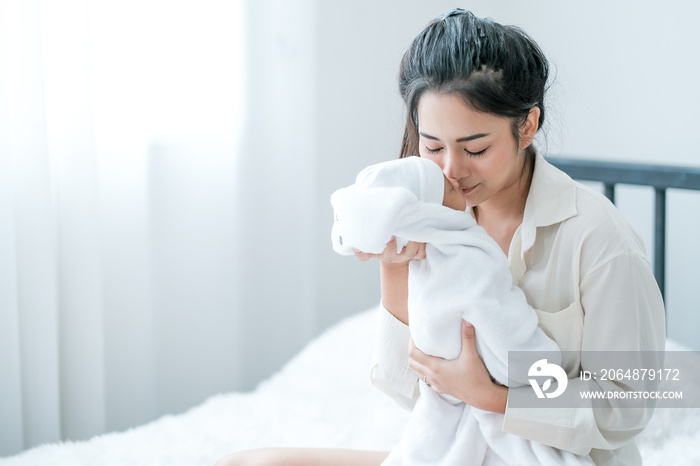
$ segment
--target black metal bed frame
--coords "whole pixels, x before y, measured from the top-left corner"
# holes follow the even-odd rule
[[[700,190],[700,167],[690,167],[661,165],[577,159],[555,156],[548,156],[547,160],[552,164],[568,174],[574,179],[599,182],[603,183],[605,196],[615,204],[615,185],[620,184],[637,185],[653,187],[655,192],[654,241],[654,274],[662,294],[665,290],[666,196],[667,189]]]

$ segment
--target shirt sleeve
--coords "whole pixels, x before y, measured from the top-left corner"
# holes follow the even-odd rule
[[[581,304],[584,311],[583,337],[581,351],[581,367],[586,370],[586,351],[664,351],[665,331],[663,301],[647,260],[638,254],[630,252],[620,254],[590,272],[580,280]],[[581,455],[588,454],[591,449],[614,450],[622,447],[643,430],[653,414],[653,407],[623,408],[611,406],[593,408],[591,400],[575,400],[580,390],[600,389],[605,391],[624,389],[613,382],[587,381],[576,378],[570,380],[565,394],[571,397],[571,404],[564,408],[512,408],[507,406],[504,418],[503,431]],[[626,390],[642,389],[642,381],[635,387],[635,382],[625,381]],[[530,386],[509,389],[509,401],[515,390],[531,390]],[[599,387],[591,387],[591,382]]]
[[[380,304],[379,309],[379,330],[372,361],[370,373],[370,378],[373,385],[388,395],[404,408],[408,410],[412,409],[419,394],[417,374],[409,366],[408,350],[410,334],[409,327],[397,319]]]

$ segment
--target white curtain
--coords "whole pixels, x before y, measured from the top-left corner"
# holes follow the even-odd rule
[[[237,153],[240,143],[242,104],[242,1],[220,0],[175,1],[0,0],[0,457],[42,443],[78,439],[143,423],[161,414],[182,411],[212,393],[241,387],[239,338],[237,242],[239,235]]]

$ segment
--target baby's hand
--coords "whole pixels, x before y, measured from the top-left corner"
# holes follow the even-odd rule
[[[409,241],[399,254],[397,251],[396,238],[392,237],[391,241],[387,245],[383,252],[380,254],[365,253],[357,250],[354,250],[356,257],[362,261],[366,261],[372,258],[376,258],[383,262],[390,264],[404,264],[413,259],[424,259],[426,256],[425,250],[426,246],[425,243],[421,243]]]

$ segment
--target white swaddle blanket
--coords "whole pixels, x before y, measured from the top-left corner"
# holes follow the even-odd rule
[[[330,198],[335,212],[332,239],[334,251],[344,255],[353,255],[353,247],[364,252],[381,253],[394,235],[400,244],[409,241],[426,242],[426,259],[409,261],[408,296],[408,311],[411,335],[417,347],[425,353],[447,359],[457,358],[461,350],[461,324],[464,319],[474,325],[477,349],[492,377],[501,384],[515,386],[528,384],[526,373],[508,379],[508,351],[559,351],[558,346],[539,328],[536,313],[527,303],[523,292],[513,284],[506,257],[498,246],[468,212],[459,211],[443,206],[444,178],[440,167],[432,161],[416,156],[372,165],[361,172],[353,185],[336,191]],[[570,465],[593,464],[589,457],[582,457],[502,432],[503,415],[473,408],[450,396],[438,394],[421,381],[420,392],[402,439],[383,464],[388,465]]]

